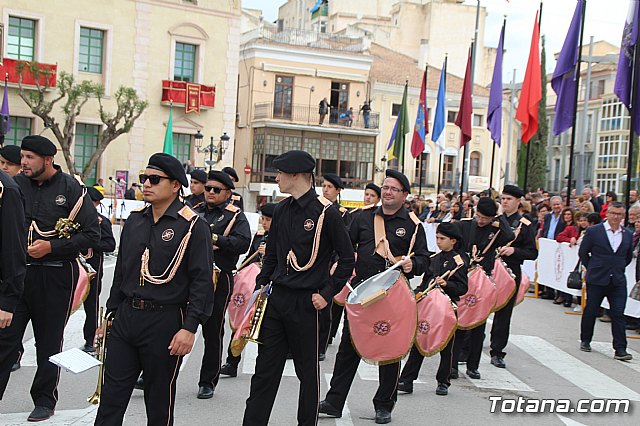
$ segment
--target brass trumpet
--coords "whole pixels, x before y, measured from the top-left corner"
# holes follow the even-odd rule
[[[106,350],[106,343],[107,337],[110,331],[111,323],[111,315],[109,314],[103,317],[103,307],[101,307],[99,312],[100,318],[99,328],[102,328],[104,323],[106,322],[106,326],[104,332],[104,334],[102,338],[97,339],[97,348],[95,356],[101,363],[99,367],[98,380],[96,390],[94,393],[87,398],[87,402],[93,405],[99,405],[104,379],[104,365]]]
[[[265,288],[265,286],[262,286],[255,302],[255,311],[250,323],[251,325],[249,332],[241,336],[244,340],[260,344],[259,337],[261,326],[266,310],[270,288]]]

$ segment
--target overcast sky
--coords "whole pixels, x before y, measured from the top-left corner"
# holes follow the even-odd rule
[[[481,6],[486,7],[488,12],[487,27],[485,34],[485,45],[496,48],[504,14],[507,14],[507,27],[505,45],[507,52],[504,59],[504,83],[511,80],[513,69],[517,69],[516,80],[520,82],[523,78],[528,56],[535,13],[540,4],[538,0],[481,0]],[[605,40],[619,46],[630,0],[588,0],[584,39],[585,46],[589,43],[589,38],[593,35],[595,41]],[[555,65],[552,54],[561,50],[576,4],[576,0],[546,0],[543,7],[542,32],[546,37],[547,59],[547,72],[552,73]],[[266,19],[273,22],[277,19],[278,7],[286,2],[284,0],[242,0],[243,7],[261,9]],[[466,4],[477,4],[477,0],[466,0]]]

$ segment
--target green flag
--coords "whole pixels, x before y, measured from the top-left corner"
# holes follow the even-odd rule
[[[173,147],[173,143],[172,120],[172,109],[170,106],[170,112],[166,130],[163,151],[165,153],[174,156]]]
[[[406,83],[404,89],[401,107],[397,117],[397,119],[393,135],[388,148],[388,156],[390,160],[394,158],[398,159],[401,170],[404,164],[404,150],[406,134],[411,131],[407,107],[408,87],[408,83]]]

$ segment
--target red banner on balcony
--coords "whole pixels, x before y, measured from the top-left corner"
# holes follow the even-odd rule
[[[3,58],[2,64],[0,66],[0,76],[3,81],[5,75],[8,75],[8,82],[10,83],[19,84],[20,75],[18,72],[18,63],[24,63],[26,62],[8,58]],[[48,86],[53,88],[56,87],[57,81],[57,65],[39,63],[38,66],[43,71],[38,81],[41,86],[47,85],[47,78],[48,80]],[[22,84],[25,86],[36,86],[36,80],[28,69],[27,65],[22,71]]]
[[[162,103],[167,104],[173,103],[174,105],[185,106],[185,113],[194,112],[200,112],[200,109],[207,109],[215,107],[215,86],[206,86],[194,83],[176,81],[162,80]]]

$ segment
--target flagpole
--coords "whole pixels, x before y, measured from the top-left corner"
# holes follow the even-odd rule
[[[629,112],[630,114],[630,127],[627,164],[627,173],[625,193],[625,203],[626,207],[625,222],[628,221],[628,213],[630,205],[629,197],[631,185],[631,180],[633,152],[633,147],[635,140],[635,134],[636,130],[634,124],[637,104],[636,102],[640,100],[636,99],[638,89],[638,73],[640,73],[640,31],[638,31],[636,42],[634,48],[634,55],[632,75],[632,91],[630,99],[631,107]],[[636,22],[640,22],[640,5],[636,7],[636,15],[634,18]]]
[[[441,175],[442,167],[443,155],[444,154],[440,153],[439,158],[439,163],[437,181],[437,186],[436,190],[437,194],[436,195],[440,193],[440,187]]]
[[[569,159],[569,170],[567,182],[567,208],[571,205],[572,180],[574,159],[574,154],[576,138],[576,131],[577,113],[574,113],[571,135],[571,139]],[[577,107],[580,89],[580,78],[582,54],[583,40],[586,11],[587,1],[584,0],[584,7],[582,17],[580,36],[576,74],[575,104],[577,109]]]

